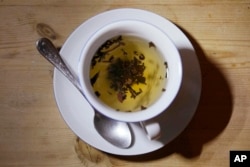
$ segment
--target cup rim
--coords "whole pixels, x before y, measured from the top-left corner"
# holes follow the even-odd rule
[[[116,120],[127,122],[138,122],[147,120],[153,118],[161,113],[167,109],[175,98],[179,91],[182,81],[182,74],[183,76],[181,59],[178,50],[167,34],[166,34],[158,27],[149,23],[143,21],[137,20],[120,20],[106,25],[94,33],[92,35],[87,41],[87,42],[82,49],[78,66],[78,75],[82,90],[88,100],[96,109],[100,113],[106,116]],[[94,93],[88,77],[83,76],[89,76],[90,62],[94,54],[101,44],[102,44],[107,40],[111,38],[120,34],[124,34],[138,36],[146,39],[155,43],[156,43],[157,49],[159,45],[160,52],[163,52],[163,45],[158,42],[164,42],[164,45],[168,46],[168,51],[171,52],[171,56],[168,56],[169,59],[165,61],[167,61],[169,66],[168,72],[171,77],[167,77],[167,83],[166,90],[159,98],[156,102],[147,108],[143,110],[134,112],[119,112],[103,103]],[[159,38],[162,38],[159,40],[145,33],[148,31],[148,30]],[[166,54],[162,53],[163,57],[166,59],[165,55]],[[171,63],[168,62],[171,57]],[[179,75],[171,75],[174,73]],[[143,25],[143,30],[140,29]],[[95,48],[94,52],[92,48]]]

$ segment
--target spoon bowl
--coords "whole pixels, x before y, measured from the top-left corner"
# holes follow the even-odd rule
[[[88,100],[85,96],[81,89],[81,87],[78,80],[78,77],[74,76],[67,66],[64,62],[60,54],[57,49],[49,39],[45,38],[40,38],[36,43],[37,50],[38,50],[43,57],[47,60],[65,76],[78,90],[93,109],[95,111],[94,122],[95,127],[99,134],[106,140],[115,146],[122,148],[128,148],[131,146],[132,140],[132,136],[129,125],[127,123],[119,121],[114,120],[100,114],[95,108]]]

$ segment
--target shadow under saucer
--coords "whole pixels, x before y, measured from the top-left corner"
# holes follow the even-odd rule
[[[180,135],[160,149],[156,151],[142,155],[128,157],[114,156],[117,158],[125,159],[131,161],[143,162],[157,159],[165,157],[174,153],[178,153],[187,158],[194,158],[200,155],[202,152],[203,145],[207,143],[215,138],[224,131],[228,124],[230,120],[232,113],[233,104],[232,103],[232,95],[230,90],[229,85],[226,79],[218,68],[211,61],[207,60],[205,54],[197,42],[188,34],[182,30],[187,36],[193,45],[198,58],[201,69],[202,81],[202,89],[199,103],[195,113],[191,121],[185,129],[185,130],[180,133]],[[195,89],[193,84],[187,84],[184,82],[181,89],[180,94],[178,94],[177,99],[173,107],[175,110],[182,106],[184,97],[189,98],[188,100],[192,101],[192,94],[188,93],[190,89]],[[190,70],[188,65],[191,60],[186,57],[182,56],[182,59],[185,63],[184,70]],[[169,119],[165,117],[161,117],[161,123],[164,127],[169,121],[174,121]],[[179,50],[183,55],[190,54],[189,52],[193,52],[192,50],[188,50],[184,48]],[[190,81],[189,80],[191,76],[186,76],[186,81]],[[162,138],[159,140],[167,140]],[[184,115],[187,113],[180,113]]]

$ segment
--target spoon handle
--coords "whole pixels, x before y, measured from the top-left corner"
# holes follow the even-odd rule
[[[49,39],[45,38],[41,38],[36,42],[36,46],[41,55],[44,57],[60,71],[63,75],[69,79],[80,92],[82,92],[78,81],[71,72],[68,68],[63,60],[59,54],[58,50],[57,49],[54,45]]]
[[[95,127],[96,129],[102,137],[114,145],[119,147],[122,148],[127,148],[131,145],[132,141],[131,132],[129,127],[127,123],[113,120],[107,117],[101,115],[89,101],[85,96],[82,90],[77,77],[75,77],[64,62],[60,55],[60,54],[57,49],[49,39],[45,38],[40,38],[36,43],[37,49],[44,58],[45,58],[67,78],[69,79],[79,91],[93,109],[95,113],[94,120]],[[122,132],[121,134],[117,133],[117,129],[118,129]]]

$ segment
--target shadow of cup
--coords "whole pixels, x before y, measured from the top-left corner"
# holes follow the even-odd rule
[[[201,155],[203,145],[207,143],[217,137],[226,127],[231,117],[232,113],[232,97],[230,89],[228,83],[226,79],[220,71],[213,63],[206,59],[204,53],[199,45],[193,41],[192,42],[196,51],[199,61],[201,69],[202,75],[202,90],[201,94],[200,101],[195,114],[188,126],[177,138],[165,146],[163,149],[159,150],[158,154],[163,154],[167,155],[175,152],[180,154],[187,158],[192,158]]]
[[[232,97],[228,82],[221,72],[214,63],[206,59],[206,55],[199,44],[186,32],[182,30],[187,36],[193,45],[200,64],[202,77],[202,88],[200,100],[199,104],[197,108],[196,112],[191,121],[182,133],[176,138],[162,148],[154,152],[142,155],[127,157],[123,157],[115,156],[118,158],[125,159],[129,161],[148,161],[165,157],[174,153],[178,153],[187,158],[193,158],[199,156],[202,152],[203,145],[214,139],[223,132],[230,120],[232,113],[233,104],[232,103]],[[183,49],[178,50],[184,55],[194,51]],[[187,64],[189,60],[188,57],[182,57],[182,60]],[[183,70],[188,70],[186,66]],[[181,89],[186,89],[185,86]]]

